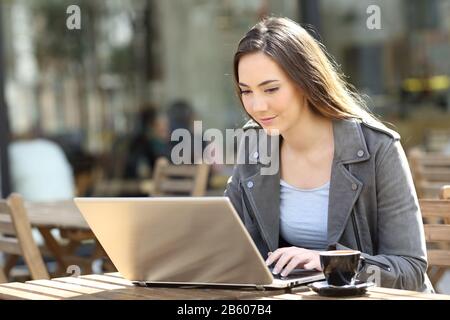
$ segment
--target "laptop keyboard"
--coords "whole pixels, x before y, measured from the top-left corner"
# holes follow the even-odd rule
[[[320,271],[314,270],[296,269],[292,271],[289,275],[285,276],[285,277],[280,274],[282,273],[277,274],[273,274],[272,272],[273,268],[269,268],[270,271],[275,279],[285,280],[289,280],[311,276],[315,275]]]

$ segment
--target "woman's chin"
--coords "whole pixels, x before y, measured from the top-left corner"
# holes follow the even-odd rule
[[[279,136],[281,134],[279,129],[274,127],[263,127],[263,129],[267,135],[272,136]]]

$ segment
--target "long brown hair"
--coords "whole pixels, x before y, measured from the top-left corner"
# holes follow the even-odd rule
[[[355,118],[372,120],[376,118],[368,112],[365,102],[344,79],[333,59],[327,53],[323,45],[315,39],[302,26],[287,18],[269,17],[256,24],[240,41],[234,57],[234,76],[236,92],[242,104],[239,84],[238,67],[241,57],[249,53],[262,52],[272,58],[280,66],[305,94],[313,111],[318,113],[325,117],[333,119],[344,119]]]

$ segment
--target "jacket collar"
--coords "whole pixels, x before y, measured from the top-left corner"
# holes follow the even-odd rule
[[[364,136],[363,135],[360,122],[355,119],[351,119],[347,120],[333,120],[333,129],[335,149],[333,162],[352,163],[368,160],[370,157]]]
[[[329,246],[337,243],[344,230],[353,207],[361,192],[363,184],[351,173],[346,165],[368,160],[370,156],[359,121],[352,119],[350,120],[333,120],[333,126],[334,142],[335,148],[330,183],[328,226],[328,238]],[[251,170],[252,174],[248,177],[244,177],[241,181],[243,190],[249,201],[253,214],[262,236],[270,251],[277,250],[279,241],[280,197],[280,169],[273,175],[261,175],[261,168],[265,165],[257,161],[257,172]],[[249,157],[257,155],[258,145],[252,145],[249,150]],[[279,157],[276,158],[271,161],[279,161]]]

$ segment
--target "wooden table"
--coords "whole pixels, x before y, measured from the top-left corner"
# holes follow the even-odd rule
[[[29,281],[25,283],[6,283],[0,285],[0,299],[50,300],[74,299],[91,300],[144,300],[148,299],[167,300],[224,300],[326,300],[335,299],[320,296],[304,286],[289,290],[270,290],[262,291],[251,288],[243,289],[195,287],[191,286],[181,287],[139,287],[124,279],[117,273],[109,273],[102,275],[88,275],[77,277],[56,278],[51,280],[43,280]],[[365,296],[338,298],[348,300],[450,300],[450,295],[426,294],[410,291],[392,289],[377,287],[371,287]]]
[[[66,201],[44,202],[26,202],[25,205],[28,215],[31,224],[36,227],[77,229],[90,230],[90,229],[87,223],[72,200],[64,200]]]
[[[91,273],[91,260],[95,259],[94,255],[98,256],[103,255],[103,249],[99,248],[99,252],[95,252],[92,258],[81,258],[74,255],[73,252],[81,240],[92,239],[95,241],[95,237],[91,231],[87,223],[72,200],[65,201],[45,202],[26,202],[25,205],[31,225],[39,230],[44,239],[46,247],[51,255],[53,256],[58,264],[57,274],[61,275],[66,274],[66,270],[70,265],[75,264],[82,266],[85,272],[83,273]],[[57,241],[51,232],[53,228],[58,228],[62,236],[69,239],[69,245],[63,245]]]

